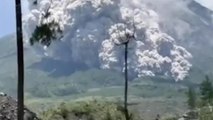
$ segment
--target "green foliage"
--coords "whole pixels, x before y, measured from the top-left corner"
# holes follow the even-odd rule
[[[75,84],[62,84],[64,85],[59,85],[59,86],[52,90],[52,93],[57,96],[65,96],[74,94],[78,94],[86,91],[83,89],[84,88]]]
[[[165,120],[177,120],[179,119],[175,117],[172,117],[164,119]]]
[[[194,109],[196,108],[196,94],[194,88],[190,87],[188,89],[187,95],[188,99],[187,102],[189,109],[193,110]]]
[[[65,103],[61,104],[58,108],[52,109],[50,109],[45,112],[41,114],[42,118],[42,120],[74,120],[78,119],[87,120],[125,120],[125,118],[123,110],[124,108],[121,106],[114,103],[108,102],[99,101],[93,100],[95,101],[81,102],[69,103]],[[139,117],[137,117],[132,114],[131,115],[131,120],[140,120]]]
[[[209,78],[210,77],[206,76],[206,80],[201,83],[200,87],[201,95],[201,99],[204,105],[207,105],[212,103],[213,99],[213,87],[212,83]]]
[[[72,75],[71,79],[73,79],[75,83],[83,85],[85,85],[90,88],[101,86],[105,87],[110,86],[119,85],[123,84],[123,79],[122,74],[121,76],[118,72],[106,70],[92,69],[85,71],[81,71],[77,72]]]
[[[178,120],[180,117],[176,115],[167,114],[169,115],[165,116],[164,116],[158,120]]]
[[[208,120],[213,120],[213,107],[210,105],[212,105],[213,97],[213,87],[212,83],[207,75],[206,78],[200,85],[200,91],[201,95],[199,96],[200,98],[197,106],[200,108],[196,109],[195,110],[196,104],[196,94],[194,89],[193,88],[189,88],[188,91],[188,105],[190,109],[191,110],[187,113],[187,117],[191,119]]]
[[[30,39],[30,44],[33,45],[35,45],[33,44],[37,42],[39,43],[46,46],[49,46],[53,40],[57,40],[58,39],[58,35],[62,33],[62,31],[59,26],[57,22],[53,21],[49,23],[44,23],[39,26],[36,26],[36,27],[33,33],[31,38]]]
[[[209,107],[204,107],[200,109],[199,114],[199,120],[213,120],[213,107],[211,106],[207,106]]]
[[[40,84],[35,85],[32,89],[31,88],[29,92],[35,97],[41,97],[45,98],[46,97],[50,97],[51,95],[50,96],[48,88]]]
[[[123,84],[123,80],[122,76],[118,73],[106,70],[92,69],[85,71],[79,71],[74,73],[70,76],[65,78],[61,78],[60,80],[56,79],[42,79],[41,81],[37,80],[34,80],[32,84],[27,85],[27,92],[29,92],[32,96],[37,97],[43,98],[44,97],[51,97],[58,96],[60,97],[65,96],[74,95],[86,92],[88,89],[93,88],[101,88],[105,87],[121,85]]]

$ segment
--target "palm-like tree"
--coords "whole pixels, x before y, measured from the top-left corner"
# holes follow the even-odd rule
[[[128,110],[128,48],[129,44],[131,41],[132,40],[136,40],[135,35],[136,29],[134,24],[134,20],[133,23],[133,29],[134,27],[133,31],[131,31],[132,33],[125,32],[127,31],[125,29],[124,39],[121,37],[119,39],[119,43],[114,43],[118,46],[123,46],[125,47],[124,50],[125,48],[124,53],[124,75],[125,81],[124,96],[124,111],[126,120],[130,120],[130,118]],[[121,35],[118,32],[119,36]]]
[[[129,120],[129,116],[127,104],[128,100],[127,102],[128,96],[128,49],[129,39],[127,43],[126,41],[124,44],[125,48],[125,52],[124,50],[125,54],[124,58],[125,62],[124,60],[125,64],[125,68],[124,66],[125,72],[125,74],[124,72],[125,76],[125,84],[124,99],[124,104],[125,114],[126,120]]]
[[[18,87],[17,85],[18,89],[18,120],[23,120],[24,116],[24,58],[23,43],[22,26],[22,19],[21,4],[21,0],[15,0],[16,14],[16,28],[17,44],[17,53],[18,69]]]

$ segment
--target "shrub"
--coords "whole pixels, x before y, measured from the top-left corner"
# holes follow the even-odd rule
[[[200,109],[199,114],[199,120],[213,120],[213,107],[209,106],[210,107],[204,107]]]
[[[91,101],[89,102],[84,102],[66,103],[62,103],[58,108],[54,109],[50,109],[47,111],[41,114],[43,120],[75,120],[79,119],[84,120],[125,120],[125,117],[123,111],[123,107],[114,103],[106,102]],[[131,114],[131,120],[140,120],[138,116],[137,118],[135,115]]]

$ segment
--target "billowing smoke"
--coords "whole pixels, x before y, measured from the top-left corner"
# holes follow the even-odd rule
[[[126,32],[130,33],[134,32],[136,40],[132,40],[129,47],[129,68],[132,73],[141,76],[147,75],[152,76],[159,75],[157,74],[170,76],[178,80],[183,80],[187,75],[191,65],[188,60],[193,56],[182,47],[177,45],[174,39],[166,33],[163,33],[159,26],[160,20],[157,13],[147,7],[147,3],[143,4],[140,0],[38,0],[35,6],[34,0],[29,0],[30,9],[30,13],[24,17],[24,27],[26,34],[25,36],[28,41],[35,28],[41,21],[42,16],[44,15],[48,8],[51,14],[47,19],[48,22],[57,21],[63,31],[63,39],[54,43],[48,48],[44,47],[42,48],[45,55],[55,59],[66,60],[80,61],[84,63],[89,67],[98,66],[105,69],[114,69],[122,71],[123,61],[123,47],[115,44],[120,39],[125,39],[124,35]],[[41,50],[38,44],[36,48]]]

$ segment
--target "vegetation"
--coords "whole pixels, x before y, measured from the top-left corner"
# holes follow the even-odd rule
[[[206,76],[206,80],[203,81],[200,86],[201,98],[203,105],[212,105],[213,99],[213,86],[211,81],[210,80],[208,76]]]
[[[178,118],[176,117],[172,117],[168,118],[163,119],[165,120],[178,120]]]
[[[199,114],[199,118],[197,119],[202,120],[213,120],[213,107],[212,106],[210,107],[202,107],[204,108],[200,109]]]
[[[114,103],[110,102],[96,101],[65,103],[62,104],[56,108],[49,109],[41,114],[41,118],[44,120],[65,120],[72,119],[103,120],[123,120],[127,119],[127,102],[128,96],[127,92],[129,86],[129,92],[130,90],[133,99],[137,98],[138,102],[132,103],[137,105],[139,100],[142,103],[139,98],[156,98],[166,102],[166,98],[167,99],[171,100],[176,97],[181,95],[185,91],[186,83],[179,85],[175,83],[168,82],[169,79],[163,79],[159,77],[153,79],[160,80],[167,80],[163,82],[157,82],[151,78],[147,78],[152,80],[148,82],[146,80],[138,82],[137,80],[133,80],[129,85],[128,82],[128,68],[127,64],[128,54],[128,45],[130,38],[135,38],[135,35],[126,34],[126,38],[129,39],[128,42],[124,42],[123,45],[125,45],[125,88],[124,107],[119,104]],[[76,72],[68,77],[60,79],[60,81],[57,79],[48,79],[46,80],[41,77],[43,79],[33,78],[31,75],[29,85],[26,90],[27,95],[37,100],[41,98],[41,101],[46,100],[49,98],[53,100],[52,101],[60,99],[65,99],[67,100],[74,96],[86,96],[99,95],[108,96],[112,95],[114,97],[121,94],[123,89],[122,86],[122,76],[114,71],[109,71],[95,69],[84,71]],[[201,83],[200,88],[200,95],[198,95],[199,99],[197,99],[197,94],[193,87],[197,86],[190,87],[188,90],[188,99],[187,101],[190,111],[189,113],[198,113],[199,120],[213,120],[213,86],[208,76],[206,80]],[[51,15],[48,9],[44,14],[42,23],[36,27],[34,32],[30,40],[31,45],[34,45],[35,43],[39,43],[45,46],[50,46],[53,40],[59,40],[61,36],[62,32],[59,25],[54,20],[48,23],[43,21]],[[3,81],[0,81],[0,87],[1,91],[10,91],[7,93],[16,93],[16,87],[11,87],[11,83],[17,83],[12,80],[14,80],[14,76],[10,76],[7,78],[2,77]],[[23,114],[23,89],[24,87],[22,82],[19,86],[19,92],[18,97],[21,102],[19,105],[20,114]],[[19,62],[19,76],[20,80],[23,79],[23,72],[24,68],[21,62]],[[22,55],[22,57],[19,57],[19,61],[23,61],[23,53],[23,48],[18,50],[18,56]],[[130,114],[130,118],[128,119],[135,120],[139,120],[139,117],[134,114]],[[7,56],[2,55],[0,58],[8,62]],[[165,120],[177,120],[177,117],[172,117]],[[21,40],[21,32],[20,30],[18,35],[17,33],[17,37]],[[10,68],[10,66],[5,67],[2,63],[2,68]],[[20,29],[21,24],[17,24],[17,28]],[[19,42],[18,47],[23,45],[23,43]],[[37,0],[32,4],[37,5]],[[192,76],[197,79],[197,74]],[[3,75],[6,73],[2,72],[0,74]],[[170,91],[165,93],[161,91]],[[187,82],[187,85],[192,83]],[[196,108],[199,106],[197,104],[200,104],[199,108]],[[18,17],[21,17],[20,13]],[[198,100],[202,101],[199,103]],[[18,21],[21,23],[21,20]],[[15,56],[11,54],[13,57]]]
[[[123,84],[122,76],[118,73],[106,70],[90,69],[91,70],[83,71],[79,71],[74,73],[69,77],[58,80],[59,79],[54,79],[38,81],[38,80],[33,81],[33,84],[29,84],[27,91],[34,97],[41,97],[39,98],[46,97],[52,97],[57,96],[61,97],[63,96],[74,95],[86,92],[88,90],[91,88],[101,88],[113,86],[118,86]]]
[[[199,90],[200,94],[196,93],[195,89],[191,87],[188,88],[187,98],[188,98],[187,102],[190,110],[194,110],[196,107],[200,107],[201,108],[207,106],[211,106],[213,102],[213,86],[212,82],[207,75],[206,78],[200,85],[199,88],[200,88]],[[199,97],[197,100],[197,96]]]
[[[59,23],[53,20],[49,22],[46,21],[46,19],[50,17],[52,13],[49,10],[51,6],[51,4],[47,9],[43,15],[42,13],[42,18],[40,24],[41,25],[37,25],[30,39],[30,44],[33,45],[35,44],[33,43],[38,43],[48,47],[49,46],[50,46],[52,42],[56,40],[60,40],[63,36],[62,35],[62,31],[59,24],[57,24]],[[32,3],[35,5],[37,5],[37,0],[36,0]]]
[[[25,90],[26,103],[30,108],[32,110],[36,112],[40,112],[61,103],[61,102],[66,101],[68,102],[77,99],[90,97],[95,96],[115,98],[115,100],[120,99],[120,101],[123,101],[122,97],[123,93],[123,76],[120,74],[113,71],[94,69],[90,69],[83,71],[77,71],[73,73],[68,76],[57,78],[50,76],[48,72],[37,70],[39,69],[30,68],[31,65],[40,60],[32,53],[34,52],[25,51],[26,59],[26,86]],[[187,101],[185,95],[187,91],[187,86],[193,86],[195,92],[197,97],[196,102],[197,109],[200,109],[205,106],[201,104],[202,99],[200,99],[200,95],[198,89],[199,85],[194,83],[200,83],[198,79],[202,77],[203,75],[199,77],[198,71],[195,75],[197,76],[185,81],[181,82],[175,82],[169,78],[159,76],[153,77],[145,77],[134,79],[130,79],[129,86],[129,97],[128,97],[130,104],[130,111],[132,107],[142,111],[139,112],[144,115],[143,116],[145,120],[154,119],[157,114],[159,114],[163,117],[167,113],[175,116],[175,114],[182,115],[184,111],[186,111],[187,104],[183,101]],[[16,72],[14,59],[16,59],[16,57],[11,50],[13,51],[15,44],[15,40],[7,40],[13,38],[4,38],[6,39],[1,41],[0,48],[7,50],[7,53],[10,53],[10,56],[6,56],[7,54],[1,51],[0,50],[1,56],[5,56],[7,57],[1,58],[1,65],[3,69],[0,72],[1,78],[0,83],[0,89],[5,92],[9,95],[13,95],[15,98],[16,88],[16,75],[10,74]],[[207,114],[204,110],[199,113],[203,116],[209,114],[207,110]],[[8,44],[14,45],[14,46],[4,47],[9,45]],[[210,82],[212,80],[210,75],[209,80]],[[66,92],[70,90],[71,92]],[[134,106],[131,104],[135,104]]]
[[[186,115],[185,117],[189,119],[209,120],[212,120],[213,118],[213,108],[212,104],[213,100],[213,87],[212,83],[207,75],[206,78],[200,85],[200,93],[201,93],[199,97],[200,102],[200,104],[196,98],[197,93],[195,92],[194,88],[191,88],[191,86],[188,90],[188,95],[187,93],[188,99],[188,101],[187,101],[190,111],[186,113]]]
[[[77,119],[88,120],[125,120],[124,109],[123,107],[117,104],[109,102],[98,101],[94,100],[94,101],[81,102],[69,103],[64,103],[55,109],[50,109],[43,113],[41,115],[42,120],[73,120]],[[130,120],[140,120],[139,117],[135,116],[135,114],[131,114]]]
[[[198,112],[199,116],[199,120],[212,120],[213,118],[213,85],[211,81],[207,75],[206,78],[203,82],[202,82],[200,86],[200,90],[201,96],[200,95],[201,102],[201,106]]]
[[[190,110],[194,110],[196,107],[196,94],[194,88],[190,87],[188,89],[188,93],[187,94],[188,98],[187,102]]]
[[[130,32],[134,32],[132,33],[125,32],[127,31],[125,30],[124,39],[122,39],[122,37],[119,37],[118,40],[119,42],[117,43],[115,42],[116,45],[121,46],[121,45],[124,46],[125,50],[124,48],[124,74],[125,82],[124,89],[125,87],[124,92],[124,105],[126,120],[129,120],[128,109],[127,102],[128,104],[128,84],[129,80],[128,75],[128,56],[129,50],[128,52],[129,47],[129,43],[133,40],[135,40],[136,36],[135,38],[135,27],[133,22],[133,24],[134,30]],[[120,33],[118,33],[119,35],[120,36]],[[117,31],[120,32],[122,31]],[[124,28],[126,29],[128,28]]]
[[[56,40],[60,39],[58,37],[58,35],[62,33],[62,32],[58,24],[59,23],[57,23],[54,21],[53,21],[49,23],[44,23],[39,26],[36,26],[35,31],[34,31],[30,40],[30,44],[33,45],[37,42],[46,46],[50,46],[51,42],[55,40]]]

